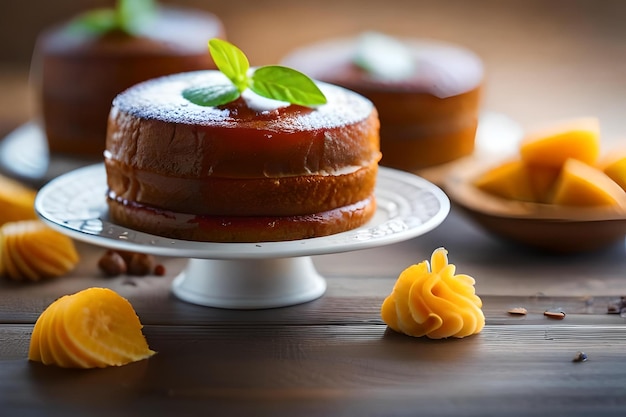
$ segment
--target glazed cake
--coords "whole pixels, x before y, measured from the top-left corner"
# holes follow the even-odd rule
[[[117,30],[100,33],[77,29],[71,22],[66,22],[42,32],[37,41],[33,58],[32,73],[41,113],[42,123],[51,153],[83,157],[101,158],[104,147],[108,114],[114,97],[127,88],[139,82],[156,77],[180,72],[216,68],[207,52],[206,39],[225,34],[221,22],[215,15],[196,10],[168,7],[159,7],[153,19],[144,25],[138,34],[133,35]]]
[[[471,51],[455,45],[430,40],[408,39],[379,41],[385,35],[372,36],[375,41],[370,42],[364,41],[364,37],[333,39],[296,49],[283,59],[283,64],[306,73],[312,78],[346,87],[359,93],[370,99],[379,111],[381,126],[380,132],[382,157],[381,165],[409,171],[415,171],[449,162],[473,153],[478,120],[483,78],[483,67],[481,59]],[[377,61],[375,66],[384,67],[382,71],[375,72],[360,63],[362,54]],[[404,63],[396,54],[396,49],[407,58]]]
[[[265,99],[247,90],[238,100],[218,107],[199,106],[186,100],[181,92],[196,84],[225,83],[226,77],[218,71],[197,71],[158,78],[134,86],[116,97],[110,112],[105,155],[108,189],[109,216],[115,223],[157,235],[187,240],[223,242],[281,241],[325,236],[359,227],[368,221],[375,211],[374,189],[380,156],[379,145],[379,122],[376,109],[369,100],[347,89],[319,82],[328,104],[312,108]]]

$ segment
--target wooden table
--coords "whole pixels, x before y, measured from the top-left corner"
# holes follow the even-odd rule
[[[207,308],[180,301],[170,293],[171,282],[187,263],[186,259],[160,258],[168,270],[165,276],[103,278],[95,265],[104,249],[79,242],[82,261],[72,275],[39,284],[19,284],[0,279],[0,415],[34,416],[215,415],[328,416],[442,416],[623,415],[626,404],[626,319],[608,312],[608,305],[626,295],[626,249],[624,241],[591,254],[562,256],[539,253],[500,241],[479,229],[454,208],[440,227],[418,238],[380,248],[313,257],[317,269],[329,283],[325,296],[309,303],[284,308],[248,311]],[[482,53],[490,71],[485,107],[508,114],[525,127],[554,118],[594,114],[602,119],[607,142],[625,137],[624,112],[626,52],[622,2],[572,2],[501,2],[483,1],[484,9],[477,10],[472,2],[446,2],[442,5],[403,2],[412,20],[399,18],[393,26],[401,33],[429,34],[450,40],[460,40]],[[151,347],[159,353],[150,359],[122,367],[87,371],[65,370],[26,361],[32,326],[43,309],[59,296],[94,286],[108,286],[130,300],[145,326],[144,332]],[[480,334],[460,340],[433,340],[412,338],[391,332],[380,319],[379,307],[404,267],[428,258],[434,248],[445,246],[458,271],[475,277],[488,324]],[[30,118],[26,110],[26,72],[0,77],[3,103],[19,104],[0,109],[0,126],[5,132]],[[262,22],[260,7],[226,15],[235,40],[247,49],[255,42],[254,31]],[[336,24],[355,10],[338,6],[324,31],[327,35],[372,24],[375,12],[340,29]],[[278,49],[267,53],[276,57],[293,43],[311,39],[302,32],[299,37],[275,39]],[[567,312],[564,320],[551,320],[542,314],[552,308]],[[510,316],[506,310],[519,305],[528,309],[528,316]],[[586,362],[572,361],[579,350],[589,355]],[[320,9],[311,21],[299,23],[308,26],[320,21]],[[261,33],[263,43],[268,44],[272,33]],[[279,17],[282,9],[270,8],[267,12]],[[284,19],[289,29],[298,21]],[[439,25],[445,15],[449,25]]]
[[[505,245],[475,229],[454,211],[442,226],[422,237],[383,248],[315,257],[316,268],[327,278],[328,292],[317,301],[286,308],[247,311],[215,309],[184,303],[170,294],[171,279],[187,264],[185,259],[163,259],[168,272],[165,277],[100,278],[95,264],[104,249],[80,244],[83,261],[71,276],[42,284],[26,285],[3,281],[0,287],[0,402],[2,409],[34,416],[69,415],[251,415],[605,415],[621,414],[626,403],[625,318],[607,312],[608,305],[626,293],[624,245],[620,244],[598,253],[573,257],[552,257]],[[26,357],[33,324],[42,310],[58,296],[93,286],[111,287],[130,300],[145,326],[144,331],[150,346],[159,353],[148,360],[117,368],[83,371],[66,370],[27,362]],[[477,279],[477,291],[483,299],[487,325],[481,334],[464,339],[436,341],[412,338],[391,332],[380,319],[379,308],[401,269],[409,262],[427,258],[432,249],[444,244],[450,252],[450,261]],[[561,309],[568,314],[561,322],[543,317],[544,310]],[[524,318],[507,315],[507,309],[521,305],[530,311]],[[586,353],[590,359],[581,363],[572,362],[578,350]]]

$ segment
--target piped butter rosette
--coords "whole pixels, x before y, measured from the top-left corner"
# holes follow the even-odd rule
[[[64,275],[73,269],[79,261],[79,256],[72,240],[68,237],[48,227],[42,222],[38,220],[24,220],[6,223],[0,227],[0,275],[19,281],[37,281],[47,278],[52,278]]]
[[[419,337],[427,336],[432,339],[439,339],[452,337],[461,338],[479,333],[484,327],[485,319],[482,309],[482,301],[475,293],[475,280],[470,276],[456,273],[456,266],[448,263],[447,250],[438,247],[432,254],[430,263],[426,260],[405,269],[400,275],[391,293],[384,301],[381,308],[382,319],[391,329],[410,336]]]

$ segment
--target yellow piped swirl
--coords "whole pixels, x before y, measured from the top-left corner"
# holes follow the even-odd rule
[[[484,327],[485,319],[482,309],[482,301],[475,293],[475,280],[468,275],[456,274],[456,266],[448,263],[447,250],[439,247],[432,253],[430,263],[426,260],[405,269],[400,275],[391,293],[384,301],[381,308],[382,319],[391,329],[410,336],[419,337],[426,336],[432,339],[437,339],[453,337],[460,338],[479,333]]]

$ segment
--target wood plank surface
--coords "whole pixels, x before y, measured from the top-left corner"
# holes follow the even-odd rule
[[[312,257],[316,268],[327,279],[328,291],[318,300],[286,308],[244,311],[209,308],[183,302],[172,295],[171,283],[187,264],[187,259],[160,258],[167,270],[165,276],[104,278],[96,267],[104,248],[78,243],[82,261],[69,276],[40,283],[18,283],[0,279],[0,417],[113,416],[508,416],[622,416],[626,407],[626,318],[609,311],[626,293],[626,242],[622,241],[593,253],[566,255],[542,253],[497,239],[473,224],[455,207],[440,227],[413,240],[378,248]],[[254,66],[275,62],[296,46],[330,37],[350,35],[372,29],[402,36],[429,37],[461,44],[479,53],[488,68],[483,108],[509,117],[525,129],[560,118],[597,114],[602,124],[602,144],[605,150],[626,138],[624,119],[626,88],[626,3],[620,0],[493,0],[391,1],[367,0],[299,2],[281,0],[225,2],[167,1],[216,12],[225,22],[229,38],[247,52]],[[110,287],[131,301],[143,323],[147,341],[158,353],[151,359],[120,367],[82,371],[45,366],[26,360],[33,326],[40,313],[57,297],[94,286]],[[380,306],[403,268],[428,258],[434,249],[445,246],[458,272],[474,276],[487,324],[480,334],[463,339],[433,340],[404,336],[389,330],[380,317]],[[0,137],[37,116],[37,103],[29,82],[28,65],[36,34],[46,26],[85,8],[108,5],[104,0],[47,2],[0,2],[0,48]],[[564,320],[552,320],[543,314],[547,310],[565,311]],[[513,316],[506,312],[513,307],[527,308],[527,316]],[[579,350],[589,355],[586,362],[573,361]]]
[[[608,314],[608,307],[624,293],[549,295],[532,291],[515,295],[511,292],[483,296],[487,325],[481,334],[466,339],[437,341],[411,338],[389,330],[380,319],[379,306],[396,279],[389,271],[385,276],[359,273],[368,265],[352,265],[351,274],[343,274],[343,261],[319,262],[328,273],[328,292],[316,301],[292,307],[252,311],[215,309],[191,305],[174,298],[168,289],[174,276],[185,267],[185,259],[165,260],[169,270],[166,277],[102,278],[93,269],[101,248],[81,247],[84,258],[79,270],[63,281],[26,286],[3,282],[1,287],[0,336],[0,404],[24,415],[39,415],[44,408],[47,415],[136,415],[140,413],[201,415],[209,406],[213,415],[413,415],[417,409],[424,415],[526,415],[530,413],[584,415],[620,413],[626,399],[626,320],[617,314]],[[146,361],[119,368],[88,371],[63,370],[25,361],[32,326],[41,310],[60,294],[99,285],[112,287],[131,300],[145,325],[144,333],[158,355]],[[392,259],[400,249],[394,246],[378,249],[378,259]],[[560,321],[545,318],[543,311],[559,308],[568,314]],[[507,309],[518,306],[528,308],[529,315],[521,317],[507,315]],[[578,350],[590,356],[585,363],[572,362]],[[521,260],[543,259],[540,255],[521,252]]]
[[[487,293],[482,296],[487,325],[479,335],[460,340],[414,339],[389,330],[379,317],[380,304],[393,285],[401,264],[419,261],[453,230],[469,226],[454,212],[442,227],[415,241],[361,252],[315,257],[315,262],[328,281],[328,290],[321,299],[292,307],[247,311],[216,309],[189,304],[175,298],[170,291],[171,280],[186,267],[186,259],[160,259],[167,267],[166,277],[102,277],[95,265],[104,249],[88,245],[79,246],[83,259],[77,271],[57,281],[30,285],[0,281],[0,405],[24,415],[135,415],[139,413],[201,415],[210,406],[211,415],[415,415],[417,409],[421,415],[558,415],[566,409],[568,415],[619,414],[626,401],[626,319],[608,311],[626,292],[619,277],[624,264],[623,257],[609,255],[623,250],[622,246],[582,257],[550,257],[530,251],[510,251],[510,247],[477,230],[469,242],[452,238],[451,261],[460,260],[457,267],[474,266],[478,285],[488,278]],[[65,370],[27,362],[26,357],[33,324],[42,310],[58,296],[92,286],[109,286],[131,300],[144,325],[145,337],[158,354],[149,360],[119,368],[85,371]],[[528,279],[508,273],[500,275],[509,265],[525,266]],[[542,312],[557,309],[567,313],[563,320],[548,319]],[[506,311],[519,305],[529,310],[526,316],[512,316]],[[492,264],[472,261],[471,256],[495,259],[500,254],[506,258]],[[484,243],[480,252],[471,252],[462,248],[477,241]],[[579,364],[572,360],[578,351],[584,351],[590,359]],[[587,287],[591,269],[602,286]]]
[[[413,415],[418,410],[425,415],[450,415],[454,412],[464,415],[523,415],[540,411],[543,415],[568,409],[568,415],[594,415],[617,412],[626,404],[626,365],[623,352],[626,335],[622,323],[603,325],[567,325],[562,323],[488,326],[480,335],[464,340],[435,341],[405,337],[388,330],[383,325],[285,325],[147,326],[145,332],[158,354],[149,360],[123,367],[92,371],[71,371],[25,362],[22,358],[3,355],[0,371],[0,387],[5,405],[16,411],[35,412],[45,405],[53,405],[50,416],[66,413],[97,415],[113,412],[117,415],[135,415],[147,413],[202,413],[209,405],[211,415],[285,415]],[[23,353],[28,341],[30,326],[2,326],[1,340],[4,350]],[[581,363],[571,361],[579,350],[585,351],[590,359]]]

